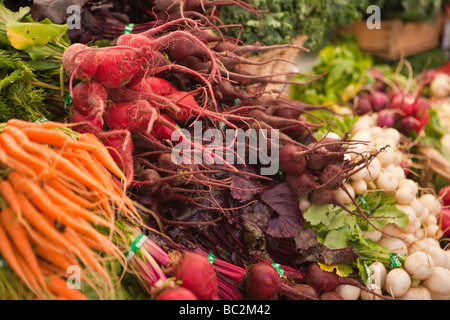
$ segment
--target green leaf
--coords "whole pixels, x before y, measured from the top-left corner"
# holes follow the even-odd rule
[[[5,26],[4,25],[9,21],[20,21],[26,16],[30,13],[30,7],[23,7],[19,8],[19,11],[15,12],[12,11],[5,7],[3,1],[0,1],[0,30],[6,30]]]
[[[347,241],[348,238],[350,233],[349,230],[333,230],[329,232],[328,233],[324,240],[323,245],[330,249],[340,249],[344,248],[348,246]]]
[[[378,228],[381,229],[386,225],[391,223],[396,225],[400,227],[405,227],[409,222],[408,215],[404,212],[398,209],[393,205],[382,205],[370,216],[370,220],[373,225]],[[373,226],[369,226],[369,229],[373,230]]]
[[[68,29],[68,25],[61,25],[53,24],[50,20],[46,19],[41,22],[20,22],[8,20],[6,24],[7,30],[7,36],[13,47],[19,50],[25,50],[35,46],[43,46],[56,39],[57,41],[63,37]]]

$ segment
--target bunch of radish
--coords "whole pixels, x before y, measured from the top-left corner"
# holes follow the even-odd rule
[[[363,231],[366,237],[378,243],[390,251],[406,258],[403,266],[390,270],[386,270],[386,266],[379,262],[374,263],[368,268],[373,272],[372,281],[369,286],[381,294],[386,294],[396,299],[450,299],[450,250],[441,248],[440,240],[447,231],[443,229],[442,218],[446,214],[439,199],[444,195],[438,196],[420,189],[419,185],[412,179],[408,179],[406,175],[408,158],[401,148],[400,134],[395,128],[379,127],[376,123],[377,114],[363,115],[354,125],[351,139],[368,142],[353,146],[358,152],[347,154],[348,158],[355,160],[360,152],[370,153],[388,145],[371,163],[368,167],[353,175],[346,182],[347,188],[353,196],[363,196],[372,191],[381,191],[394,195],[396,202],[396,207],[408,215],[408,225],[400,227],[394,224],[388,224],[381,230]],[[336,197],[342,202],[348,204],[353,203],[348,195],[336,190]],[[379,299],[361,291],[360,299]]]
[[[374,84],[365,86],[353,99],[353,110],[355,114],[362,115],[373,113],[377,114],[376,122],[378,126],[395,128],[403,134],[408,136],[412,133],[418,133],[423,130],[429,119],[430,100],[421,95],[422,88],[429,84],[432,78],[424,75],[417,78],[418,86],[413,90],[411,90],[411,78],[406,86],[402,86],[397,82],[394,83],[385,78],[379,71],[373,70],[369,71],[375,79]]]

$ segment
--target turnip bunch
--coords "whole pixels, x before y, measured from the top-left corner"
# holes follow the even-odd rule
[[[436,279],[448,283],[448,259],[449,251],[441,248],[439,240],[445,235],[438,218],[443,215],[444,210],[440,201],[444,196],[444,190],[439,197],[422,189],[414,180],[407,178],[408,167],[414,165],[403,150],[401,135],[396,129],[376,126],[376,115],[364,115],[353,125],[352,138],[373,142],[366,152],[370,152],[386,144],[390,146],[383,150],[374,160],[369,167],[349,179],[348,183],[353,189],[356,197],[365,201],[372,194],[379,192],[389,195],[393,205],[407,215],[407,224],[401,225],[393,223],[389,223],[379,230],[371,228],[363,232],[364,236],[402,258],[400,267],[389,271],[384,270],[390,265],[387,263],[374,265],[368,268],[380,278],[373,285],[378,291],[386,293],[395,298],[402,299],[438,299],[448,296],[448,289],[445,284],[440,287],[434,286]],[[365,295],[363,299],[370,299],[374,297]],[[379,257],[379,261],[385,261]]]

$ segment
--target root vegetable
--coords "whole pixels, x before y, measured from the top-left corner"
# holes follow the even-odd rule
[[[450,296],[450,270],[440,267],[436,266],[433,270],[432,275],[424,281],[424,286],[428,288],[432,292],[445,296]]]
[[[384,191],[389,193],[390,192],[395,192],[398,186],[398,179],[392,173],[388,172],[381,172],[378,177],[376,181],[377,186]]]
[[[432,300],[430,292],[426,287],[420,286],[416,286],[418,287],[410,287],[406,293],[399,297],[396,298],[399,300]]]
[[[405,260],[404,267],[412,279],[419,280],[424,280],[428,278],[432,275],[435,264],[433,259],[431,255],[426,252],[422,251],[417,251],[407,256]]]
[[[432,258],[436,267],[440,267],[445,268],[447,267],[447,257],[445,251],[439,247],[435,246],[428,246],[424,248],[423,247],[422,251],[430,255]]]
[[[405,270],[400,268],[396,268],[388,272],[386,279],[386,290],[392,297],[397,298],[403,295],[408,291],[411,286],[411,279],[409,275]]]
[[[156,296],[155,300],[198,300],[196,296],[189,290],[185,288],[181,287],[177,288],[174,288],[165,290]]]
[[[349,285],[339,285],[336,290],[336,294],[337,293],[341,296],[343,300],[358,300],[360,296],[361,292],[361,289],[357,287]]]
[[[390,251],[404,256],[408,254],[407,246],[405,242],[397,238],[395,238],[383,236],[379,242],[378,243]]]

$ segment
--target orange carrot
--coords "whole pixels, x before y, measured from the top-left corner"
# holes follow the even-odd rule
[[[0,180],[0,192],[5,199],[8,204],[15,213],[20,217],[21,215],[21,211],[20,207],[15,190],[13,188],[10,182],[6,180],[2,180],[1,182]]]
[[[100,263],[94,252],[86,245],[82,241],[74,230],[70,228],[66,228],[64,236],[69,241],[81,252],[83,253],[83,257],[88,261],[90,266],[94,268],[103,278],[107,280],[109,284],[111,284],[111,280],[109,275],[107,271],[103,267]]]
[[[56,295],[60,296],[68,300],[89,300],[87,297],[75,288],[71,289],[68,286],[68,285],[67,281],[55,276],[50,276],[48,285],[50,290]]]
[[[106,147],[98,140],[96,136],[90,133],[84,133],[80,136],[79,141],[85,142],[98,147],[91,151],[94,154],[98,161],[100,162],[109,170],[120,179],[123,181],[126,181],[126,176],[114,160]]]
[[[51,177],[54,173],[52,168],[47,164],[40,159],[28,153],[22,148],[18,144],[14,138],[14,137],[6,133],[2,133],[0,136],[0,145],[7,154],[13,158],[25,164],[33,170],[38,175],[40,175],[46,178]]]
[[[96,270],[101,274],[104,274],[105,272],[96,259],[92,255],[88,250],[81,250],[77,244],[77,242],[63,234],[59,232],[48,223],[36,209],[23,194],[18,194],[18,198],[22,208],[24,215],[31,225],[32,225],[43,234],[51,240],[56,242],[60,244],[65,248],[76,255],[84,264],[92,267]]]
[[[70,201],[82,207],[87,208],[93,208],[97,206],[97,204],[91,202],[86,199],[87,198],[82,197],[76,193],[75,193],[73,189],[67,187],[62,183],[61,183],[59,179],[51,179],[46,182],[50,187],[51,187],[56,190],[60,190]]]
[[[34,171],[27,165],[22,162],[8,156],[4,150],[4,149],[0,148],[0,163],[7,167],[18,171],[30,177],[35,178],[37,177],[37,175],[35,171]]]
[[[98,216],[93,212],[84,208],[73,203],[67,198],[62,194],[47,185],[43,187],[45,191],[50,200],[52,200],[55,205],[60,206],[62,210],[69,214],[83,219],[90,222],[94,223],[95,225],[108,227],[111,226],[109,222]]]
[[[38,186],[36,182],[14,171],[9,174],[8,179],[17,191],[25,194],[36,207],[42,212],[58,221],[66,226],[73,227],[74,229],[95,239],[99,238],[100,233],[88,223],[84,220],[80,221],[75,219],[69,215],[60,208],[52,203],[48,197],[42,196],[45,194],[41,187]]]
[[[7,208],[1,211],[0,214],[1,223],[9,236],[12,240],[17,248],[31,271],[37,279],[40,285],[45,289],[46,285],[42,274],[39,267],[36,256],[32,248],[28,238],[25,230],[22,225],[18,223],[14,214],[11,209]]]
[[[29,140],[38,143],[47,144],[58,147],[72,147],[81,149],[86,150],[92,150],[97,147],[87,143],[76,141],[78,140],[73,139],[61,131],[51,129],[36,127],[22,129],[23,133],[27,136]],[[15,127],[15,128],[20,130],[19,128]]]
[[[38,256],[38,257],[59,268],[65,272],[67,272],[68,268],[73,265],[73,264],[68,261],[65,256],[62,255],[56,251],[52,249],[46,248],[40,245],[36,245],[36,252]]]
[[[71,124],[55,122],[54,121],[36,122],[31,122],[23,120],[17,119],[10,119],[6,122],[6,126],[14,126],[20,128],[27,128],[34,127],[51,129],[56,128],[69,127],[72,125]]]
[[[18,258],[8,237],[6,232],[0,224],[0,253],[7,262],[12,269],[25,284],[31,289],[37,290],[38,286],[37,283],[32,284],[26,275],[26,270],[24,270],[24,264],[20,264],[20,259]]]

